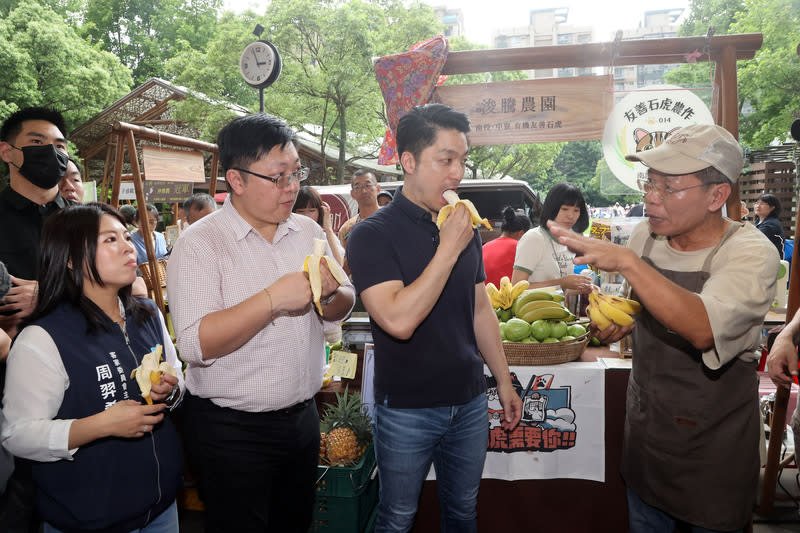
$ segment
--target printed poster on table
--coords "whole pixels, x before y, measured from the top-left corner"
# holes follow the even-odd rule
[[[490,432],[483,477],[508,480],[570,478],[605,482],[605,456],[604,369],[600,363],[569,363],[552,366],[510,366],[513,385],[523,399],[523,414],[520,424],[511,432],[506,432],[500,425],[501,407],[496,388],[496,381],[485,366],[488,388]]]

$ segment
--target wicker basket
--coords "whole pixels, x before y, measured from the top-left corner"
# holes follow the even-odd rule
[[[166,273],[167,259],[161,259],[156,262],[156,271],[158,278],[158,286],[162,288],[166,287]],[[155,288],[152,282],[152,278],[149,263],[146,262],[138,266],[141,276],[144,280],[147,287],[148,291],[152,292]]]
[[[505,342],[503,344],[505,354],[509,365],[525,366],[548,365],[559,364],[574,361],[580,357],[589,341],[589,332],[572,340],[555,343],[527,343]]]

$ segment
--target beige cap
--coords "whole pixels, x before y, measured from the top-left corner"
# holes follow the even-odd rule
[[[658,147],[626,156],[627,161],[638,161],[662,173],[676,175],[692,173],[713,166],[728,178],[731,183],[736,183],[743,167],[743,152],[738,142],[728,131],[717,125],[698,124],[682,128],[673,133]]]

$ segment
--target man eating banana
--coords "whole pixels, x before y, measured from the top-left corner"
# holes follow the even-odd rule
[[[640,181],[649,220],[636,227],[626,248],[578,235],[553,225],[549,229],[558,240],[579,255],[574,262],[622,274],[643,308],[635,323],[625,327],[610,326],[596,335],[602,340],[615,341],[633,332],[633,367],[628,385],[622,473],[627,485],[630,532],[673,532],[677,522],[690,525],[693,531],[743,531],[751,516],[758,480],[760,422],[757,397],[756,353],[763,319],[773,299],[779,261],[775,247],[753,227],[723,217],[721,210],[742,170],[743,158],[740,146],[729,132],[716,125],[697,125],[681,128],[655,149],[626,156],[648,166],[648,179]]]

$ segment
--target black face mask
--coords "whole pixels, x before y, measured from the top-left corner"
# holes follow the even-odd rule
[[[24,159],[22,166],[18,167],[19,172],[34,185],[43,189],[49,189],[57,185],[66,174],[68,159],[67,155],[57,150],[54,145],[33,145],[20,148],[13,146],[22,151]]]

